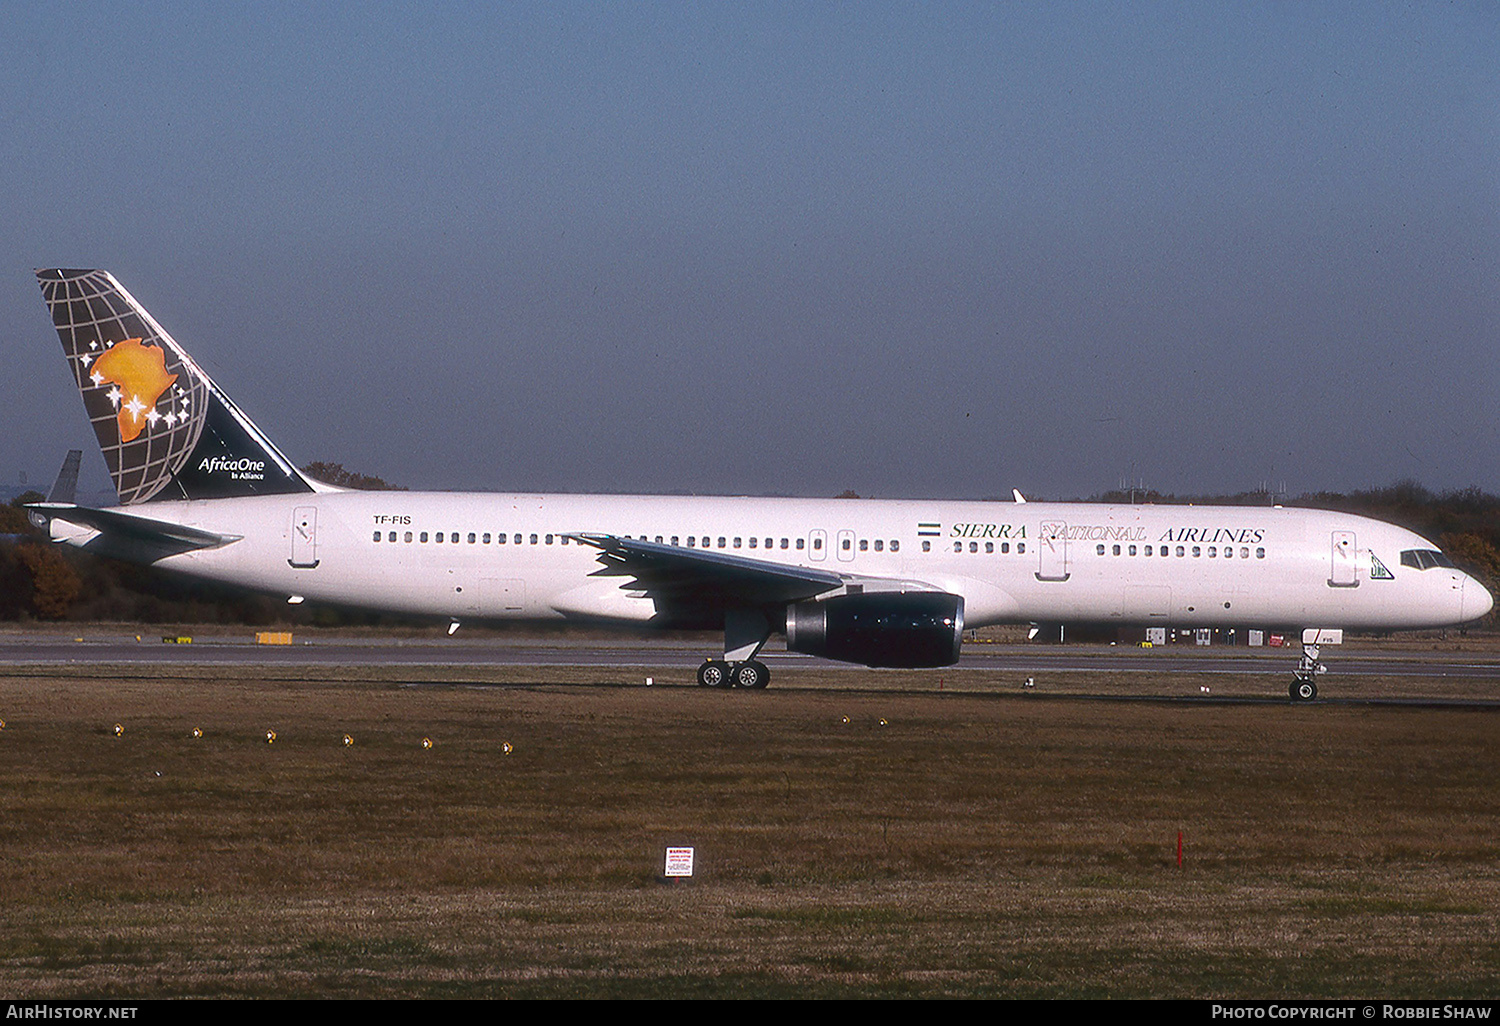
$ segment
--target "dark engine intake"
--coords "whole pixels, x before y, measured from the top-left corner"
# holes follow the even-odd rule
[[[876,667],[909,668],[946,666],[958,662],[963,628],[963,599],[957,595],[936,592],[876,593],[845,595],[796,603],[787,607],[786,632],[788,649],[801,653]]]

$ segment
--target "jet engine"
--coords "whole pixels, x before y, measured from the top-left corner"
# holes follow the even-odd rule
[[[963,626],[963,597],[939,592],[878,592],[840,595],[824,600],[809,600],[788,605],[786,617],[787,648],[806,654],[875,667],[909,668],[947,666],[958,662]]]

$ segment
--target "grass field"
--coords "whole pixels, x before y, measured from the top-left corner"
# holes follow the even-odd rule
[[[577,669],[429,670],[84,669],[0,668],[0,993],[9,996],[852,996],[1495,997],[1500,985],[1500,709],[1091,700],[1019,692],[1014,682],[969,670],[937,692],[933,676],[839,674],[836,688],[790,670],[767,693],[714,692]],[[1179,675],[1173,691],[1277,695],[1281,684]],[[665,847],[694,845],[698,872],[690,882],[662,880]],[[1101,678],[1073,690],[1126,691],[1137,684]]]

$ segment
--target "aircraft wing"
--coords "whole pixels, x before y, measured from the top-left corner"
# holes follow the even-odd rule
[[[644,592],[655,604],[659,617],[675,622],[710,621],[727,609],[777,607],[838,591],[938,591],[942,590],[922,582],[888,580],[835,572],[827,569],[790,565],[701,549],[694,549],[611,535],[570,534],[578,542],[598,548],[601,568],[591,576],[631,578],[619,586],[626,591]]]
[[[98,535],[81,543],[85,549],[112,557],[148,562],[189,551],[220,547],[241,539],[239,535],[224,535],[174,523],[150,519],[113,510],[79,506],[72,503],[44,502],[28,504],[32,520],[40,527],[49,526],[54,540],[81,536],[92,531]]]
[[[660,605],[664,602],[671,604],[757,606],[786,603],[809,598],[844,586],[848,578],[822,569],[785,565],[733,555],[614,536],[574,534],[574,540],[599,548],[602,567],[591,575],[629,577],[635,580],[625,588],[647,592]]]

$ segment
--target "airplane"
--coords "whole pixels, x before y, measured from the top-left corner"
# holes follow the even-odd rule
[[[1341,642],[1343,631],[1436,628],[1476,621],[1493,607],[1492,595],[1436,546],[1411,531],[1366,517],[1314,509],[1027,502],[1017,490],[1014,502],[352,491],[302,474],[113,276],[102,270],[44,269],[36,274],[118,494],[119,506],[100,509],[74,503],[69,487],[30,507],[32,520],[60,544],[288,597],[450,618],[450,635],[464,620],[553,620],[723,630],[723,652],[697,668],[699,685],[764,689],[771,677],[759,654],[773,633],[783,633],[790,651],[873,667],[938,667],[957,663],[965,629],[1008,623],[1076,623],[1155,627],[1303,628],[1303,651],[1288,691],[1294,701],[1316,698],[1320,645]]]

